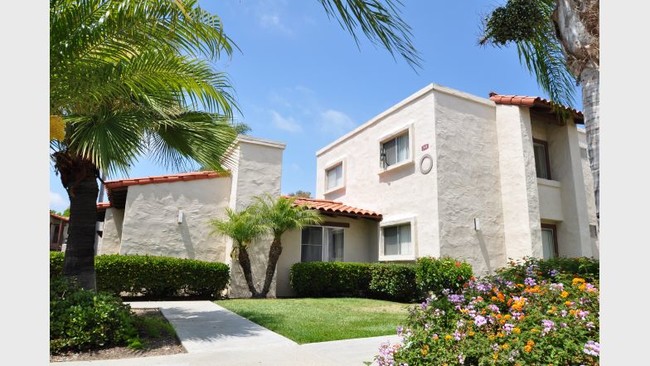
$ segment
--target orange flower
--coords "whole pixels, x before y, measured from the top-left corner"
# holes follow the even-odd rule
[[[521,329],[517,327],[513,328],[513,333],[518,334],[522,333],[521,332]]]
[[[573,279],[572,282],[573,285],[576,285],[585,283],[585,280],[582,278],[577,277]]]
[[[426,343],[421,349],[421,353],[424,357],[425,356],[429,353],[429,347]]]
[[[563,292],[559,295],[563,298],[564,298],[568,297],[569,293],[566,291],[561,291]]]
[[[511,315],[510,314],[506,314],[505,316],[504,314],[504,319],[508,320],[511,319]]]

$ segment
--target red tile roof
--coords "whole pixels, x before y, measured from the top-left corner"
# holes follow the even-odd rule
[[[64,221],[69,221],[69,218],[67,217],[56,214],[50,212],[50,216],[57,219]]]
[[[101,203],[97,203],[97,210],[104,210],[111,207],[111,203],[109,202],[99,202]]]
[[[212,171],[202,171],[200,172],[195,172],[166,175],[148,177],[128,179],[114,180],[105,182],[105,186],[110,190],[111,189],[136,185],[141,185],[157,183],[168,183],[180,181],[189,181],[193,180],[215,178],[228,176],[229,173],[224,172],[220,173]]]
[[[293,204],[306,206],[311,209],[316,209],[325,213],[340,214],[346,216],[350,216],[361,217],[380,221],[382,218],[381,214],[371,211],[357,208],[346,205],[340,202],[326,200],[306,198],[296,198]]]
[[[490,99],[497,104],[506,105],[513,105],[529,107],[541,107],[551,109],[554,104],[549,100],[538,97],[531,96],[511,95],[501,95],[492,91],[489,95]],[[575,109],[564,106],[559,106],[563,109],[573,114],[574,117],[582,120],[584,117],[582,112]]]

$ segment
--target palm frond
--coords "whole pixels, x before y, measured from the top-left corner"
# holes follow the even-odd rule
[[[250,208],[252,212],[263,220],[263,223],[273,232],[274,236],[278,237],[288,230],[296,229],[299,230],[306,226],[318,224],[323,221],[319,211],[308,209],[303,206],[298,206],[294,205],[295,197],[275,197],[268,194],[264,194],[254,197],[254,203]]]
[[[395,57],[396,53],[402,56],[412,68],[421,67],[421,58],[411,41],[412,34],[410,26],[400,17],[401,1],[397,0],[319,0],[329,17],[335,17],[342,28],[348,31],[353,37],[358,46],[360,41],[356,32],[358,28],[374,43],[382,46]]]

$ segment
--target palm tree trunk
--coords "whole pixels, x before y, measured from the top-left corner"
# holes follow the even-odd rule
[[[96,201],[98,194],[98,185],[96,179],[97,170],[91,161],[63,152],[59,152],[54,154],[57,170],[61,176],[61,180],[68,193],[70,201],[70,214],[68,232],[68,240],[64,257],[63,270],[63,275],[77,282],[81,288],[96,291],[96,277],[94,264],[97,211]]]
[[[593,178],[596,211],[599,218],[599,0],[556,0],[556,8],[553,14],[553,18],[558,38],[565,54],[568,68],[582,87],[583,95],[583,104],[588,151],[588,155]]]
[[[280,237],[274,237],[272,244],[269,250],[269,256],[265,275],[265,279],[262,291],[261,290],[260,296],[265,298],[269,292],[270,288],[275,272],[277,264],[283,249],[281,243]]]
[[[250,258],[246,248],[241,245],[238,249],[238,260],[246,281],[248,287],[251,294],[251,298],[257,298],[261,296],[257,291],[253,283],[251,265]]]

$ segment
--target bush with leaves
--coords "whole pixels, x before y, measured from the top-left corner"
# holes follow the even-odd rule
[[[138,342],[138,337],[133,318],[128,304],[124,304],[120,298],[109,293],[84,290],[75,285],[64,278],[52,278],[50,284],[50,352],[54,354],[66,351],[80,351],[115,346],[127,345]]]
[[[456,292],[446,290],[442,297],[431,296],[418,306],[411,308],[407,325],[397,330],[403,342],[394,344],[384,343],[375,359],[378,365],[548,365],[599,365],[599,291],[598,280],[565,273],[561,275],[559,270],[554,268],[540,269],[542,261],[537,261],[522,269],[525,276],[522,281],[515,281],[496,275],[470,281],[466,287]],[[517,272],[520,268],[511,268],[504,272]]]
[[[426,296],[430,292],[436,295],[441,295],[443,290],[447,290],[456,291],[460,289],[469,281],[473,274],[471,265],[465,262],[449,257],[433,258],[435,257],[422,257],[417,260],[416,265],[416,281],[419,291]]]

